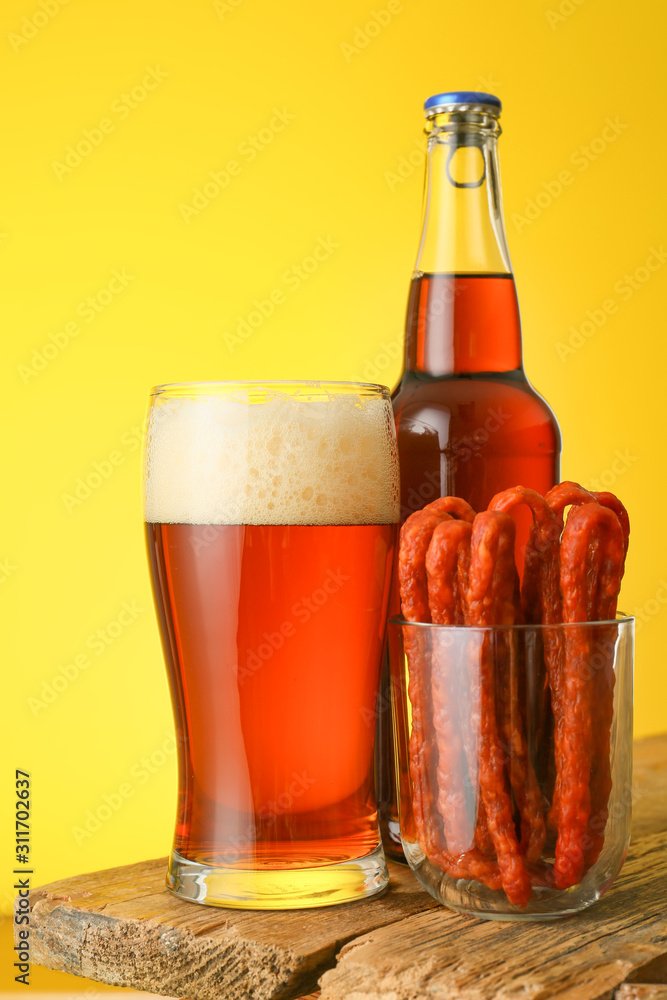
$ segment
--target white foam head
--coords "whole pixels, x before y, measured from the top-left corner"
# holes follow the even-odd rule
[[[398,459],[391,406],[387,398],[374,394],[332,391],[305,398],[273,391],[250,400],[247,393],[157,396],[149,413],[145,448],[144,513],[147,522],[205,524],[377,524],[398,522],[399,508]]]

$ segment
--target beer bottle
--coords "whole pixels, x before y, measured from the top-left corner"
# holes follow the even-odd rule
[[[455,495],[466,499],[476,511],[484,510],[495,492],[519,484],[544,493],[559,480],[561,436],[552,410],[529,383],[523,368],[519,308],[504,226],[497,146],[500,133],[501,100],[491,94],[464,91],[438,94],[425,101],[427,156],[422,233],[408,301],[403,372],[393,395],[401,471],[401,520],[439,496]],[[400,856],[388,711],[378,713],[378,795],[385,848],[390,857]],[[517,557],[521,566],[530,517],[517,524]],[[393,612],[398,613],[398,596],[394,593]]]

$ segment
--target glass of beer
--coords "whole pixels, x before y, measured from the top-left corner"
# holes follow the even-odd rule
[[[202,903],[241,908],[280,909],[333,905],[378,893],[389,881],[378,829],[372,767],[377,692],[399,511],[397,449],[388,388],[376,385],[332,382],[210,382],[159,386],[152,391],[145,444],[144,509],[152,580],[175,716],[179,769],[177,822],[166,883],[178,896]]]

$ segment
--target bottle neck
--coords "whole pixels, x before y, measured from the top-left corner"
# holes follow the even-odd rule
[[[522,365],[520,320],[504,226],[497,147],[500,126],[495,116],[468,112],[439,113],[427,122],[428,149],[422,232],[408,309],[406,344],[406,370],[439,375],[516,371]]]
[[[504,225],[498,154],[498,140],[501,130],[497,118],[480,114],[454,112],[435,116],[427,122],[428,145],[422,231],[415,271],[423,273],[512,273]]]

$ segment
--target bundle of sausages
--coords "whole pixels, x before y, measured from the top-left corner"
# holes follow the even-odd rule
[[[463,725],[452,685],[453,657],[442,656],[434,669],[426,630],[404,629],[412,720],[409,755],[415,837],[427,857],[454,878],[475,879],[493,889],[503,889],[511,903],[525,907],[535,884],[565,889],[578,883],[598,857],[603,845],[611,787],[610,742],[613,710],[614,640],[605,641],[602,626],[593,650],[590,630],[573,628],[543,630],[543,718],[531,727],[533,754],[529,753],[524,705],[525,668],[510,632],[483,633],[467,666],[468,718]],[[628,547],[629,521],[625,508],[612,493],[590,493],[574,482],[563,482],[544,495],[519,486],[495,495],[487,511],[476,514],[466,502],[453,496],[440,499],[411,515],[402,527],[399,550],[399,577],[403,617],[409,622],[476,627],[613,621]],[[521,584],[515,562],[515,523],[509,512],[520,503],[533,513]],[[551,780],[537,781],[534,755],[551,759]],[[547,864],[543,854],[550,830],[555,837],[554,864]],[[470,787],[479,791],[473,820],[474,836],[470,835]]]

